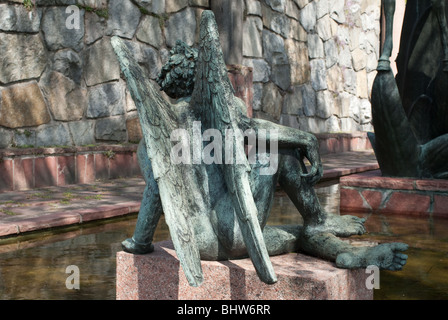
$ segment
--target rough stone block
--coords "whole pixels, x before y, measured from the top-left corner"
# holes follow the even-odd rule
[[[373,299],[373,291],[366,288],[366,282],[367,276],[364,270],[349,271],[336,268],[333,264],[322,260],[299,254],[292,254],[270,257],[278,278],[278,283],[271,285],[264,284],[259,279],[250,259],[215,262],[201,261],[205,279],[204,283],[198,288],[190,287],[184,275],[174,250],[170,242],[155,244],[155,251],[149,255],[137,256],[122,252],[117,253],[117,285],[116,292],[118,300],[347,300],[351,299],[368,300]]]
[[[305,43],[292,40],[293,39],[289,39],[285,41],[285,46],[291,68],[291,82],[293,85],[300,84],[305,84],[311,80],[311,70],[308,53],[308,49]]]
[[[290,25],[290,20],[283,12],[279,12],[272,10],[265,6],[262,6],[263,24],[266,28],[271,30],[279,34],[286,39],[289,35]]]
[[[116,35],[128,39],[132,39],[137,29],[142,14],[136,5],[132,1],[114,0],[109,0],[108,10],[109,12],[109,18],[107,24],[107,34],[112,36]]]
[[[315,59],[310,62],[311,76],[311,83],[314,90],[318,91],[327,89],[327,81],[325,65],[325,60],[323,59]]]
[[[72,5],[76,4],[77,0],[36,0],[36,4],[38,7],[45,6],[66,5]],[[15,0],[15,2],[22,1],[20,0]]]
[[[291,84],[291,67],[289,63],[289,58],[287,53],[285,49],[285,44],[284,39],[280,36],[266,29],[262,30],[263,46],[263,52],[267,62],[271,65],[271,80],[277,85],[284,90],[287,90]]]
[[[4,128],[0,128],[0,149],[7,148],[8,148],[12,145],[13,139],[13,131],[2,129]]]
[[[287,38],[291,38],[298,41],[305,42],[306,42],[308,38],[308,34],[307,33],[300,23],[299,21],[294,20],[290,20],[290,28],[289,37]]]
[[[107,7],[107,0],[78,0],[78,4],[82,6],[85,6],[90,8],[99,9],[103,8],[103,9]]]
[[[135,0],[136,3],[147,10],[152,13],[159,14],[159,15],[165,13],[166,4],[166,0],[154,0],[150,1],[146,0]]]
[[[165,9],[167,13],[170,13],[177,12],[187,7],[188,5],[188,0],[165,0]]]
[[[0,30],[4,31],[21,32],[27,32],[32,33],[39,32],[40,22],[42,14],[42,9],[40,8],[31,12],[31,14],[23,5],[17,6],[5,4],[0,4]]]
[[[307,4],[302,8],[299,3],[299,8],[300,6],[302,10],[300,12],[300,18],[299,20],[304,28],[309,34],[316,26],[317,19],[316,8],[316,1]]]
[[[190,46],[194,45],[196,33],[196,28],[197,24],[195,10],[192,8],[188,8],[172,15],[166,22],[165,29],[166,43],[168,47],[174,47],[177,40],[181,39]]]
[[[47,9],[42,19],[42,29],[47,46],[49,50],[54,51],[66,48],[70,48],[78,52],[84,48],[84,10],[80,10],[79,25],[74,28],[67,28],[66,24],[68,16],[66,12],[66,7],[53,7]]]
[[[66,77],[74,81],[78,85],[80,85],[82,76],[83,69],[83,65],[82,56],[70,49],[61,50],[56,52],[52,60],[54,70],[62,74]]]
[[[103,83],[120,79],[120,68],[109,38],[104,38],[96,43],[86,51],[85,71],[85,80],[88,86],[93,86],[97,84]]]
[[[263,57],[263,52],[261,33],[263,29],[263,25],[261,19],[258,17],[248,17],[244,23],[243,28],[244,28],[243,33],[243,55],[249,57],[259,57],[259,58]]]
[[[42,93],[36,81],[32,81],[24,84],[19,84],[8,87],[1,90],[0,125],[10,128],[14,128],[38,126],[50,122],[51,119]]]
[[[83,120],[85,121],[71,122],[68,124],[69,128],[72,135],[75,146],[81,146],[93,144],[96,142],[94,133],[95,121]]]
[[[107,26],[107,22],[106,18],[98,16],[95,12],[85,12],[85,41],[88,46],[93,43],[105,35]]]
[[[42,87],[55,120],[64,121],[77,121],[82,119],[87,105],[87,91],[81,88],[70,79],[58,72],[53,71],[43,78],[42,83]]]
[[[28,146],[26,147],[32,146],[34,147],[36,143],[36,134],[34,130],[27,130],[29,129],[24,130],[20,130],[16,129],[15,131],[14,129],[14,138],[13,136],[14,141],[14,145],[17,147],[21,147]]]
[[[122,117],[114,117],[101,119],[97,121],[95,129],[95,136],[97,140],[122,142],[127,140],[126,123],[125,118],[121,116]]]
[[[125,113],[126,103],[125,90],[124,86],[120,83],[110,83],[96,86],[89,89],[88,100],[87,118],[102,118],[111,116],[122,115]]]
[[[143,137],[143,135],[139,118],[138,117],[136,118],[128,119],[126,122],[127,129],[128,133],[128,141],[131,142],[136,143],[140,141]]]
[[[283,98],[280,93],[277,87],[274,83],[271,82],[264,86],[262,102],[262,110],[274,118],[274,119],[279,120],[281,115],[283,104]]]
[[[282,13],[285,11],[285,1],[271,0],[265,0],[265,3],[273,10],[277,12]]]
[[[309,55],[310,59],[321,59],[325,58],[324,45],[322,40],[319,36],[318,34],[309,34],[308,37],[308,46]]]
[[[247,14],[250,15],[262,16],[262,11],[260,2],[257,0],[246,0],[246,6]]]
[[[58,123],[54,124],[51,124],[43,127],[36,131],[36,147],[47,146],[71,146],[73,145],[69,130],[66,124],[62,123]]]
[[[0,33],[0,51],[2,54],[2,58],[0,61],[0,82],[4,84],[27,79],[37,78],[42,74],[47,62],[47,56],[44,44],[39,35],[18,34]]]
[[[163,44],[163,38],[162,31],[160,27],[160,22],[159,18],[152,16],[144,16],[137,31],[136,35],[137,39],[148,44],[158,48]]]

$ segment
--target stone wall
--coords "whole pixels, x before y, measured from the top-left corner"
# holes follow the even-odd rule
[[[197,43],[199,18],[202,11],[210,6],[209,0],[38,0],[32,12],[23,7],[22,0],[0,1],[0,148],[40,146],[84,146],[98,143],[137,142],[141,136],[136,108],[128,92],[110,43],[110,37],[116,35],[125,39],[138,60],[152,79],[156,77],[176,40],[181,38],[191,46]],[[315,133],[330,132],[350,132],[371,130],[370,117],[369,91],[375,72],[379,43],[380,0],[246,0],[244,4],[243,65],[253,67],[254,90],[253,95],[254,116],[268,119]],[[67,7],[75,4],[80,8],[78,17]],[[75,25],[79,16],[78,28],[66,27]]]
[[[244,65],[254,66],[254,104],[255,116],[266,118],[313,133],[367,131],[372,130],[371,122],[370,91],[376,72],[377,61],[379,57],[381,0],[246,0],[246,10],[247,14],[244,30]]]

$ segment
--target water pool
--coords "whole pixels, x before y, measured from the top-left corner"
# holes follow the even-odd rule
[[[124,218],[97,222],[78,227],[65,228],[46,232],[41,232],[0,241],[0,300],[30,299],[35,300],[75,299],[92,300],[115,300],[115,255],[121,248],[121,241],[132,235],[137,215],[134,214]],[[402,272],[390,272],[382,271],[380,277],[380,289],[375,291],[375,300],[404,299],[448,299],[448,219],[432,219],[413,217],[374,215],[369,215],[366,225],[368,233],[358,239],[383,242],[400,241],[410,244],[408,264]],[[300,224],[302,220],[292,203],[282,192],[276,194],[275,203],[270,221],[271,225],[292,224]],[[321,203],[328,212],[339,213],[339,185],[333,182],[318,185],[317,190]],[[66,273],[66,268],[72,265],[78,266],[80,273],[80,290],[69,290],[66,286],[66,279],[70,274]],[[166,225],[162,220],[155,236],[155,242],[169,239],[169,233]],[[357,216],[363,217],[368,215],[361,214]]]

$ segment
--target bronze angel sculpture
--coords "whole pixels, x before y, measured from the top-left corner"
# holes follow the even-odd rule
[[[383,0],[386,22],[386,37],[383,51],[378,63],[378,73],[372,88],[372,116],[375,133],[370,135],[383,176],[448,179],[448,36],[446,0],[407,0],[397,64],[398,73],[395,78],[390,67],[390,60],[393,44],[393,23],[395,8],[395,0]]]
[[[376,264],[380,269],[401,270],[408,257],[400,252],[407,250],[407,244],[389,243],[371,247],[354,247],[339,238],[365,233],[364,220],[357,217],[330,215],[322,210],[313,188],[322,176],[323,171],[316,138],[311,134],[259,119],[247,118],[244,102],[235,96],[227,73],[213,11],[204,11],[201,18],[199,47],[196,51],[179,41],[169,62],[162,71],[159,82],[165,89],[179,81],[189,81],[190,85],[183,86],[176,98],[180,98],[178,103],[172,104],[163,98],[155,86],[145,75],[122,40],[117,37],[112,37],[112,44],[117,55],[129,89],[137,107],[144,137],[138,149],[139,162],[147,184],[133,237],[122,242],[124,250],[136,254],[147,254],[153,251],[152,238],[160,217],[164,214],[176,252],[189,284],[198,287],[204,281],[200,261],[238,259],[250,257],[261,280],[269,284],[275,283],[277,279],[269,256],[299,251],[334,261],[340,268],[361,268]],[[268,162],[259,160],[273,151],[257,150],[257,161],[250,162],[246,156],[240,162],[210,163],[173,163],[172,150],[176,143],[169,138],[174,130],[185,129],[189,133],[199,121],[203,133],[210,129],[219,131],[226,146],[213,149],[214,153],[229,154],[235,160],[243,148],[238,148],[237,134],[229,138],[225,133],[252,130],[259,137],[263,131],[274,133],[261,135],[267,146],[278,146],[278,169],[268,174],[261,174],[261,170],[268,166]],[[285,190],[304,218],[304,226],[268,226],[267,223],[277,183]],[[303,161],[304,157],[310,161],[311,168],[308,172]],[[199,142],[193,139],[192,145]]]

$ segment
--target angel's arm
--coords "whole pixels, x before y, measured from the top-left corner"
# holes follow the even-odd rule
[[[275,130],[277,134],[275,135],[276,137],[279,149],[295,151],[298,150],[301,156],[307,158],[311,165],[311,169],[309,173],[303,175],[304,178],[309,179],[312,184],[317,183],[322,178],[323,172],[323,168],[319,150],[319,142],[315,135],[293,128],[284,126],[262,119],[251,119],[250,122],[251,126],[257,133],[261,129],[266,130],[267,134],[266,137],[268,146],[272,142],[269,133]]]

